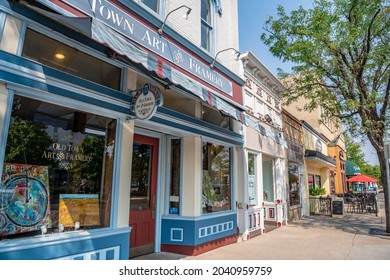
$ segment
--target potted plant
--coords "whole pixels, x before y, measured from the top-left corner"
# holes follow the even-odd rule
[[[309,188],[309,195],[312,196],[318,196],[325,195],[326,193],[326,192],[325,188]]]

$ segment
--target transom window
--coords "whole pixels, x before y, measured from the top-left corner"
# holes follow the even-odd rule
[[[102,85],[116,90],[120,90],[120,85],[121,69],[78,50],[30,29],[27,29],[22,54],[22,56],[26,57],[59,70]]]

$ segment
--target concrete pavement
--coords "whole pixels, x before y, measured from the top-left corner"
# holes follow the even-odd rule
[[[157,253],[136,258],[134,259],[143,260],[173,260],[177,259],[190,260],[303,260],[390,260],[390,235],[385,233],[385,221],[383,201],[379,201],[380,209],[377,217],[375,214],[365,214],[345,213],[344,218],[334,218],[326,216],[310,216],[296,222],[292,223],[251,239],[226,246],[217,249],[197,256],[186,256],[168,253]]]

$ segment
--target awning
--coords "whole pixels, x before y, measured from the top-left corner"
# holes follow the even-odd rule
[[[366,182],[370,182],[375,183],[379,182],[379,180],[368,176],[363,174],[359,174],[355,176],[346,180],[346,182],[362,182],[362,183]]]
[[[43,15],[63,25],[87,36],[91,38],[95,41],[108,47],[116,53],[129,59],[130,61],[140,65],[149,72],[153,72],[156,77],[167,81],[193,94],[211,106],[219,110],[223,113],[241,122],[244,122],[243,109],[230,104],[227,100],[223,99],[199,82],[169,65],[158,60],[156,56],[151,54],[147,51],[139,47],[121,34],[112,29],[100,21],[90,17],[71,17],[50,12],[27,4],[22,4],[14,3],[11,7],[17,11],[22,12],[19,8],[23,6],[27,7],[42,15]]]
[[[320,152],[313,150],[306,150],[305,153],[305,160],[312,166],[319,169],[324,168],[332,167],[336,167],[336,161],[333,159],[325,155]]]
[[[354,176],[360,174],[361,174],[360,167],[355,163],[351,161],[347,160],[345,163],[346,171],[346,176]]]

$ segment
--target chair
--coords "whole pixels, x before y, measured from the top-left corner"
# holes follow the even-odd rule
[[[353,196],[351,196],[350,198],[349,196],[348,203],[347,212],[351,213],[355,213],[357,206],[357,198]]]
[[[366,212],[371,214],[372,213],[377,213],[377,199],[375,194],[369,194],[366,199],[365,208]]]

